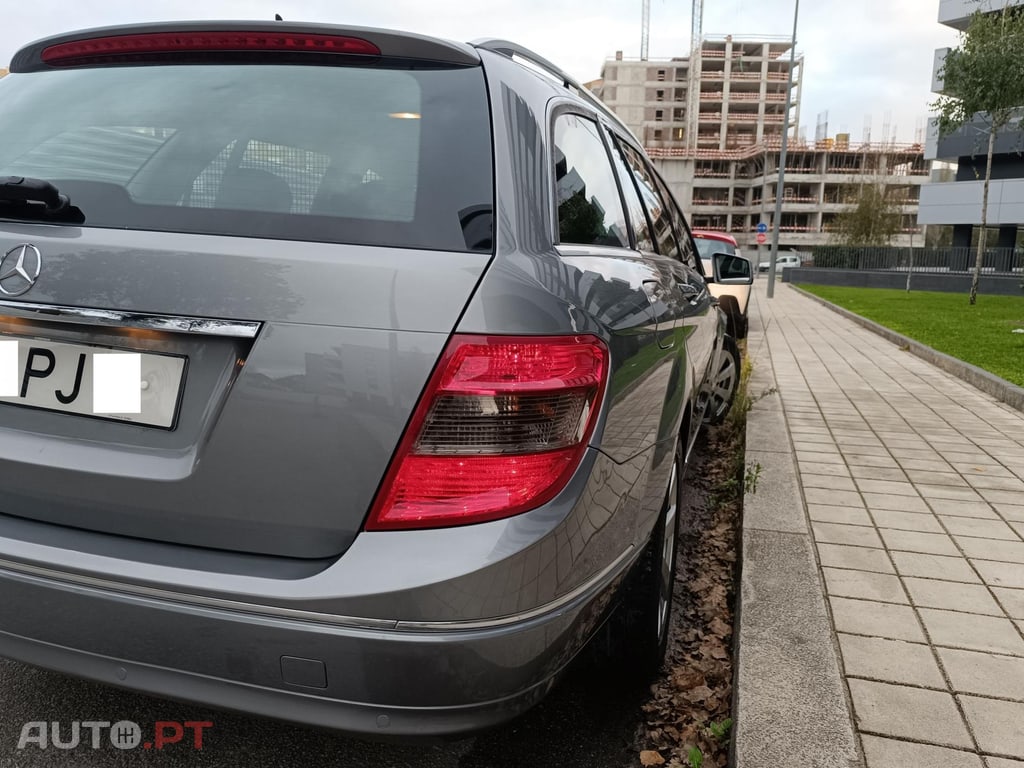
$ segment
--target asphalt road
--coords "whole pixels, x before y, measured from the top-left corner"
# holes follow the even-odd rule
[[[499,729],[460,741],[395,744],[369,743],[346,738],[335,733],[138,695],[77,680],[0,659],[0,768],[61,765],[76,766],[233,766],[259,768],[304,766],[358,768],[493,768],[552,765],[562,768],[622,768],[637,764],[633,741],[645,688],[613,678],[611,671],[588,660],[578,661],[546,700],[521,718]],[[139,724],[148,738],[156,721],[209,721],[214,725],[203,729],[203,750],[194,749],[193,730],[185,731],[179,743],[166,743],[162,749],[117,749],[111,745],[107,728],[99,729],[100,749],[92,749],[93,727],[80,728],[80,745],[72,749],[39,748],[40,725],[29,727],[25,747],[18,749],[26,722],[56,721],[65,729],[58,734],[66,743],[71,737],[71,721],[107,722],[130,721]],[[170,726],[164,727],[169,742],[175,734]]]

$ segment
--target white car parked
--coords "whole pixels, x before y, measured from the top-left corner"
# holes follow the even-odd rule
[[[785,267],[798,267],[802,264],[799,256],[792,254],[778,254],[776,260],[776,272],[780,274]],[[763,261],[758,264],[758,272],[768,272],[770,268],[770,261]]]

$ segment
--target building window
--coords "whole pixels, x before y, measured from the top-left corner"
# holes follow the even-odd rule
[[[664,81],[666,78],[666,71],[664,70],[658,70],[657,73],[657,80],[660,81]]]
[[[677,140],[682,140],[684,137],[684,128],[676,128],[674,132],[674,138]]]
[[[664,90],[657,90],[656,93],[656,100],[659,101],[663,101],[664,99]]]
[[[654,140],[659,142],[662,138],[663,133],[661,129],[655,129],[654,132]]]
[[[662,121],[663,119],[663,110],[656,110],[655,113],[655,120],[658,121]]]

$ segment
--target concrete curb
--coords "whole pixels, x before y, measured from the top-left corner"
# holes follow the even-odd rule
[[[770,768],[788,766],[813,766],[817,768],[851,768],[863,766],[843,678],[840,671],[832,623],[824,594],[797,473],[794,453],[780,395],[773,392],[757,397],[777,386],[763,324],[753,305],[747,352],[754,365],[748,392],[757,399],[748,415],[745,464],[762,466],[756,493],[744,494],[740,586],[737,600],[734,705],[735,722],[732,763],[735,768]]]
[[[950,374],[959,378],[1017,410],[1024,411],[1024,389],[989,372],[938,351],[928,346],[900,334],[804,290],[795,285],[789,284],[793,289],[865,328],[902,347],[907,348],[910,352]]]

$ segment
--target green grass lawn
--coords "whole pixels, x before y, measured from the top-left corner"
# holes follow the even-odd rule
[[[967,295],[935,292],[906,292],[901,290],[803,285],[800,288],[944,353],[972,364],[1020,386],[1024,386],[1024,333],[1011,333],[1015,328],[1024,328],[1024,296],[988,296],[980,294],[974,307],[969,304]]]

